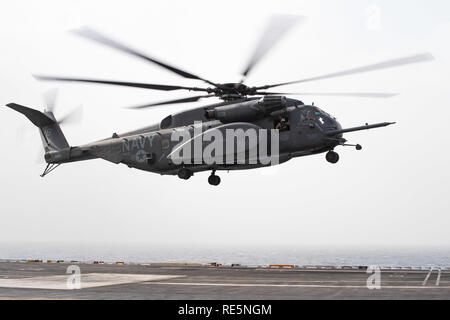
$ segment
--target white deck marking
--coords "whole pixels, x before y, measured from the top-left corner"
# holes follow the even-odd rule
[[[422,286],[426,286],[426,284],[430,277],[433,271],[433,268],[431,268],[425,279],[422,284]]]
[[[185,286],[207,286],[230,287],[272,287],[295,288],[337,288],[360,289],[367,289],[367,286],[363,285],[359,286],[355,285],[300,285],[278,284],[253,284],[231,283],[209,283],[169,282],[152,282],[151,285],[162,285]],[[429,287],[421,286],[382,286],[381,289],[450,289],[450,287],[445,287],[427,286]]]
[[[440,284],[441,275],[441,271],[442,271],[440,267],[438,270],[438,275],[436,283],[436,286],[439,286]]]
[[[152,281],[158,281],[182,277],[184,276],[164,275],[132,274],[117,274],[92,273],[88,274],[81,274],[81,289],[87,288],[109,286],[124,284],[145,282]],[[70,275],[59,275],[55,276],[45,276],[29,278],[13,279],[0,279],[0,287],[7,288],[18,288],[39,289],[62,290],[70,290],[67,286],[67,280]]]

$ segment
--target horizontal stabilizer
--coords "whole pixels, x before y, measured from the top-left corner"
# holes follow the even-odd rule
[[[8,106],[8,107],[24,115],[35,125],[40,128],[55,124],[56,122],[52,119],[43,113],[34,109],[29,108],[18,104],[12,103],[6,105]]]

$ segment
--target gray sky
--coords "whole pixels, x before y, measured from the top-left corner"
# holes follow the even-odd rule
[[[0,196],[0,242],[72,242],[79,243],[102,242],[158,244],[289,245],[427,245],[446,246],[450,245],[449,152],[449,122],[448,87],[450,80],[450,3],[444,0],[426,1],[324,1],[242,1],[41,1],[1,2],[0,8],[0,105],[15,102],[42,109],[42,93],[56,86],[60,88],[57,118],[82,103],[85,111],[83,125],[62,127],[70,144],[78,145],[160,121],[166,115],[201,103],[142,111],[125,110],[121,107],[187,95],[134,89],[84,85],[38,83],[31,77],[32,73],[67,75],[185,85],[200,83],[186,80],[154,66],[70,35],[66,31],[81,25],[89,25],[163,60],[218,82],[236,81],[270,15],[274,13],[288,13],[308,16],[307,22],[295,29],[261,62],[248,79],[248,85],[258,85],[293,80],[429,50],[436,58],[435,62],[344,78],[291,86],[285,91],[330,92],[384,91],[401,93],[398,97],[385,100],[299,96],[306,104],[312,102],[334,115],[345,127],[395,120],[398,125],[384,129],[347,135],[350,142],[363,144],[364,151],[340,148],[341,162],[335,166],[328,164],[322,155],[294,160],[276,169],[222,173],[222,186],[213,189],[207,182],[208,173],[198,174],[188,182],[130,169],[100,160],[64,165],[44,179],[38,177],[45,165],[35,163],[36,153],[41,144],[37,130],[26,119],[6,108],[0,110],[1,189]]]

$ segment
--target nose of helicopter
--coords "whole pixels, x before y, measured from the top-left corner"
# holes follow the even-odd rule
[[[332,120],[333,125],[329,127],[327,131],[335,131],[342,130],[343,127],[342,126],[334,117]],[[335,136],[334,135],[335,142],[338,144],[345,144],[347,141],[348,140],[343,137],[343,134],[339,134]]]
[[[334,141],[332,146],[335,147],[339,145],[343,145],[347,143],[347,139],[344,138],[342,133],[333,137],[333,139]],[[341,130],[342,130],[343,127],[342,126],[337,120],[333,119],[334,124],[333,127],[336,128],[328,131]]]
[[[334,120],[334,124],[335,130],[342,130],[343,127],[342,126],[337,120]],[[342,134],[337,136],[338,138],[342,138],[343,136]]]

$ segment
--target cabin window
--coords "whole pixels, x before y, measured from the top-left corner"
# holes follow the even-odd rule
[[[274,123],[274,128],[280,131],[281,132],[289,131],[290,129],[290,122],[288,117],[279,117]]]

